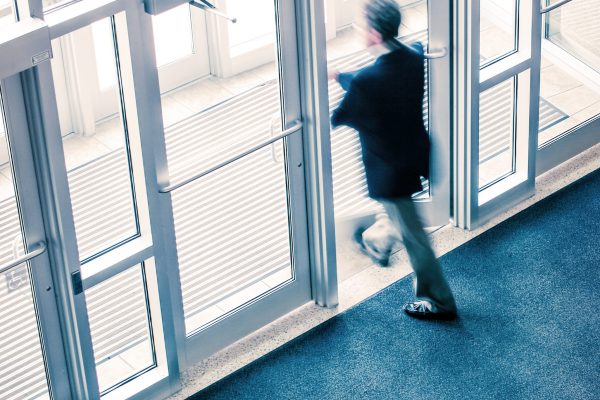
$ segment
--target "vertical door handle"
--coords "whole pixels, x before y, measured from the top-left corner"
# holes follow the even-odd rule
[[[280,120],[280,113],[275,113],[272,117],[270,121],[270,126],[269,126],[271,138],[275,137],[278,131],[277,127],[281,125],[276,123]],[[271,153],[274,164],[278,164],[282,162],[282,161],[277,152],[277,145],[278,141],[271,143]]]

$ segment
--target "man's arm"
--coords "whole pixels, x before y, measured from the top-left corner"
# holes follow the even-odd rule
[[[356,79],[353,79],[350,83],[347,91],[342,101],[338,107],[333,113],[331,119],[331,123],[334,128],[340,125],[346,125],[358,130],[366,123],[369,117],[368,114],[370,108],[367,97],[364,90]]]
[[[352,80],[361,70],[357,70],[355,71],[340,73],[338,74],[336,79],[342,88],[346,91],[348,91]]]

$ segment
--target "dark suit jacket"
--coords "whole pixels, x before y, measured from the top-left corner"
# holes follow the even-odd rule
[[[377,199],[407,197],[422,189],[420,177],[428,177],[430,143],[423,121],[424,69],[423,47],[418,44],[411,47],[403,45],[391,52],[381,56],[373,64],[355,73],[347,74],[340,74],[340,82],[347,91],[341,104],[332,114],[332,126],[347,125],[359,131],[362,149],[362,155],[370,197]]]

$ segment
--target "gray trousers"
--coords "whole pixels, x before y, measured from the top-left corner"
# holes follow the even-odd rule
[[[443,274],[438,261],[435,255],[414,204],[410,198],[380,200],[386,211],[392,223],[401,236],[415,274],[415,290],[417,298],[430,301],[434,307],[442,311],[456,311],[456,304],[451,290]]]

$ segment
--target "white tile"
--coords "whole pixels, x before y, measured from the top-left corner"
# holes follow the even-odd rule
[[[124,128],[120,118],[113,118],[96,125],[96,133],[92,136],[111,151],[125,147],[125,141]]]
[[[201,312],[188,317],[187,316],[185,322],[186,326],[186,330],[190,331],[201,327],[216,319],[225,314],[225,311],[217,305],[215,305],[206,309]]]
[[[103,155],[108,153],[112,150],[92,136],[87,137],[71,135],[63,140],[66,168],[69,171],[81,165],[94,160]]]
[[[225,100],[232,97],[233,93],[225,89],[212,80],[210,79],[204,79],[188,86],[182,88],[171,94],[172,98],[185,106],[193,112],[196,113]]]
[[[540,77],[540,95],[545,98],[547,98],[565,92],[583,85],[581,82],[567,73],[562,69],[556,65],[553,65],[542,69]]]
[[[291,269],[288,267],[277,272],[271,275],[262,281],[266,285],[270,288],[275,287],[286,281],[290,280],[292,276]]]
[[[233,76],[228,78],[221,78],[211,77],[210,79],[221,87],[234,95],[238,95],[263,83],[272,79],[276,79],[278,75],[274,74],[272,77],[266,78],[260,74],[253,70],[250,70]]]
[[[100,391],[106,389],[132,375],[136,371],[123,360],[118,357],[109,359],[100,364],[96,367],[98,379],[98,383],[100,387]]]
[[[592,90],[584,86],[579,86],[577,87],[547,98],[553,104],[558,108],[570,115],[573,115],[582,110],[593,105],[596,102],[600,101],[600,95]]]
[[[161,96],[162,111],[163,121],[163,126],[166,128],[191,116],[195,114],[194,110],[190,108],[183,103],[178,100],[171,94]]]
[[[257,282],[251,286],[242,290],[235,294],[218,303],[217,305],[226,312],[228,312],[248,302],[261,295],[270,289],[265,283],[261,282]]]
[[[119,354],[119,358],[120,358],[135,371],[139,371],[151,365],[152,363],[152,351],[149,340],[146,340],[129,349],[124,352]]]
[[[579,111],[572,116],[582,122],[583,122],[588,120],[598,115],[600,115],[600,101],[599,101]]]

